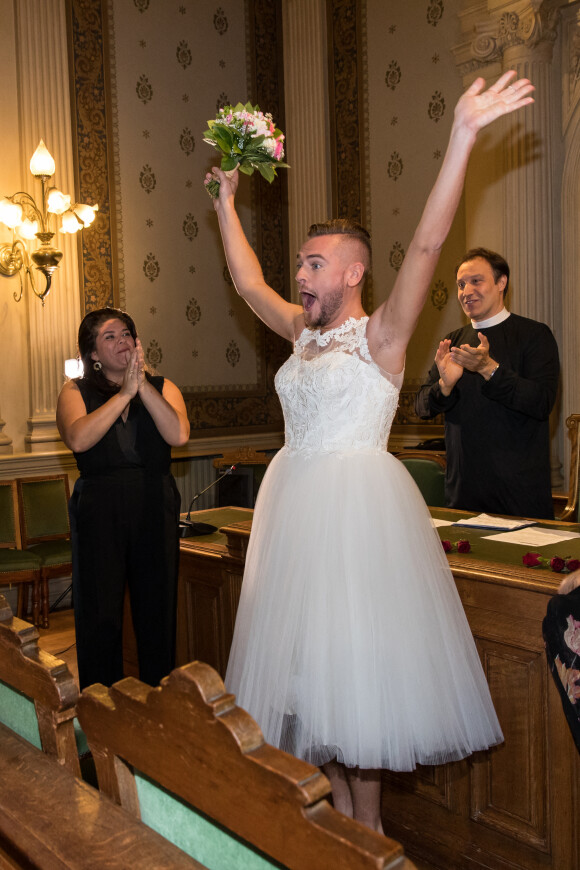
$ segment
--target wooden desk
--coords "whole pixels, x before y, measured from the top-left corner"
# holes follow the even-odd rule
[[[549,597],[556,593],[561,576],[545,569],[523,567],[521,556],[529,549],[485,540],[492,532],[449,526],[438,529],[442,539],[469,539],[473,550],[468,554],[449,553],[449,563],[479,651],[505,738],[503,745],[457,763],[400,774],[383,772],[383,822],[388,835],[403,843],[406,852],[450,870],[576,870],[580,867],[580,839],[577,822],[580,811],[580,762],[561,707],[561,703],[546,664],[541,628]],[[227,514],[219,533],[208,538],[186,539],[181,544],[179,645],[179,661],[202,658],[224,675],[240,591],[252,512],[233,508],[235,515]],[[544,554],[580,557],[580,539],[543,549]],[[433,508],[434,517],[454,520],[470,514]],[[196,518],[221,525],[218,510],[196,513]],[[415,677],[420,692],[421,673]]]
[[[210,665],[224,678],[232,639],[241,586],[253,511],[245,508],[230,507],[197,512],[191,516],[196,520],[217,525],[220,531],[210,535],[182,539],[180,545],[176,665],[181,665],[197,659]]]

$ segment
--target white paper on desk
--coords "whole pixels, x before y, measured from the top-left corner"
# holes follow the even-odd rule
[[[539,547],[550,545],[557,544],[570,539],[579,538],[580,534],[569,531],[563,530],[543,528],[536,526],[523,529],[493,535],[485,536],[485,540],[491,540],[526,546]]]
[[[443,526],[448,526],[453,525],[453,522],[448,520],[433,518],[432,516],[431,521],[434,528],[435,528]]]
[[[506,518],[493,516],[483,513],[471,518],[458,520],[453,524],[476,528],[495,529],[508,531],[523,528],[529,526],[534,525],[536,521],[530,520],[515,519],[511,520]]]

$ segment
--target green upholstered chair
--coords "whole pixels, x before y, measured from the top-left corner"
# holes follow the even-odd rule
[[[32,589],[32,617],[36,626],[40,623],[40,593],[42,560],[39,555],[22,549],[18,513],[17,486],[15,480],[1,480],[0,485],[0,587],[18,584],[18,599],[17,612],[20,617],[24,616],[30,585]]]
[[[415,481],[427,505],[435,507],[445,507],[445,476],[446,460],[442,454],[422,450],[420,451],[407,451],[395,454],[398,459],[403,463]]]
[[[69,493],[69,483],[67,474],[59,474],[50,476],[17,478],[17,486],[22,544],[23,549],[38,557],[41,562],[41,580],[40,589],[41,611],[41,623],[44,628],[49,626],[49,603],[48,584],[49,580],[69,576],[72,572],[72,555],[68,509]]]

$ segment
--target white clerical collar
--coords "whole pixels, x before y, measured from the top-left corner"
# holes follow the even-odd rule
[[[504,307],[499,313],[486,320],[478,322],[473,320],[471,322],[474,329],[477,330],[488,328],[499,324],[504,321],[510,316],[510,312]]]

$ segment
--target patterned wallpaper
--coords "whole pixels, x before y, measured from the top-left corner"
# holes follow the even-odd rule
[[[73,0],[71,22],[74,50],[80,180],[90,186],[97,174],[109,187],[94,197],[101,205],[100,251],[84,251],[85,303],[88,309],[113,301],[128,310],[135,319],[149,365],[176,382],[184,392],[193,429],[208,432],[281,429],[281,414],[272,386],[272,370],[289,349],[265,330],[234,290],[221,247],[216,216],[202,182],[204,173],[219,157],[201,138],[209,120],[223,103],[262,99],[282,127],[283,102],[276,43],[271,34],[277,30],[278,3],[237,0],[200,4],[194,1],[168,4],[147,0]],[[286,257],[281,217],[282,181],[269,196],[258,188],[265,181],[243,178],[238,199],[241,218],[252,244],[260,251],[266,242],[265,272],[271,284],[284,293]],[[91,281],[91,259],[108,268],[112,283]],[[111,247],[107,261],[106,241]]]
[[[370,215],[368,221],[375,248],[373,295],[375,306],[388,296],[442,160],[451,126],[454,107],[463,87],[450,49],[459,41],[458,15],[461,0],[413,0],[404,4],[393,0],[366,0],[365,38],[367,71],[367,127],[370,175]],[[444,247],[425,308],[407,352],[405,379],[396,423],[416,422],[412,408],[415,389],[431,366],[438,341],[447,333],[463,322],[455,291],[453,267],[465,248],[464,215],[461,207]]]

